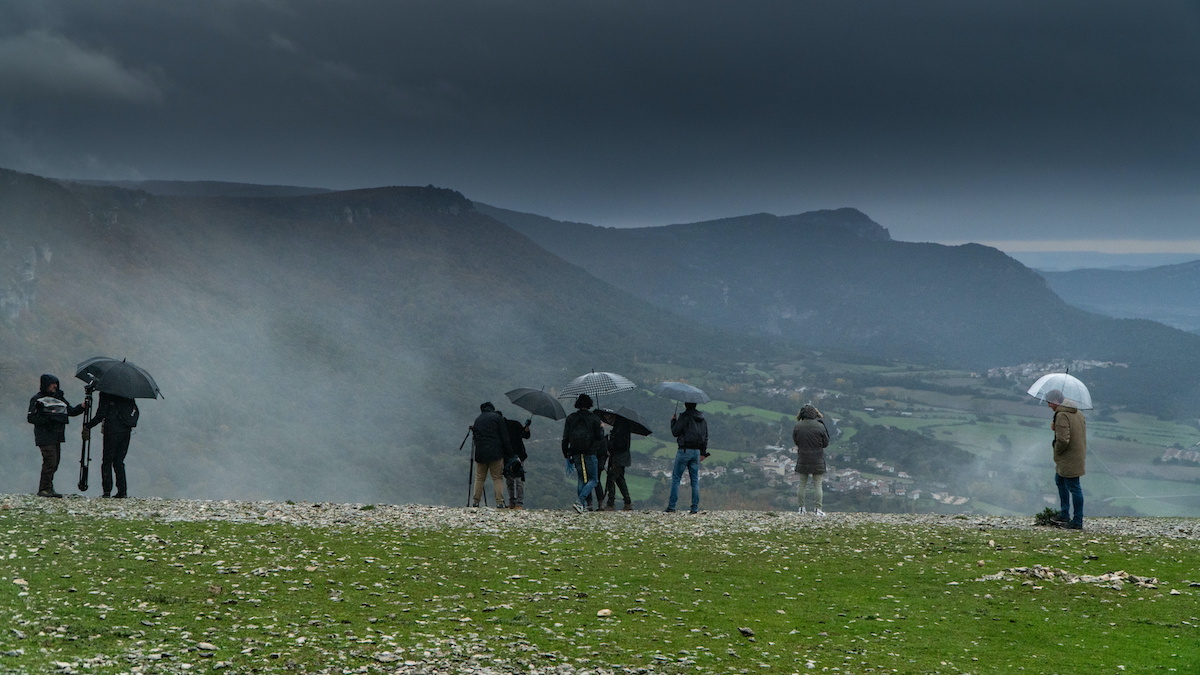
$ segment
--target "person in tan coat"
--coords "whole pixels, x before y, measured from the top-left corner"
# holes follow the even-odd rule
[[[1049,392],[1044,396],[1048,406],[1054,413],[1052,424],[1054,435],[1052,445],[1056,471],[1055,481],[1060,497],[1060,515],[1052,519],[1058,526],[1070,529],[1082,529],[1084,499],[1079,478],[1084,475],[1087,444],[1085,418],[1077,408],[1066,404],[1062,392],[1056,389]]]

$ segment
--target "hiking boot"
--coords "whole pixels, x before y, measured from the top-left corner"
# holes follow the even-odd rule
[[[615,511],[615,504],[610,502],[605,505],[603,509],[605,511]]]
[[[1065,529],[1082,530],[1084,526],[1080,523],[1068,522],[1061,526]]]
[[[631,511],[633,510],[631,502],[625,502],[624,505],[623,510],[626,511]]]
[[[109,493],[103,493],[101,496],[101,498],[110,498],[113,496]]]
[[[523,506],[519,504],[515,504],[510,507],[511,509],[516,510],[522,510]]]
[[[663,511],[666,513],[675,513],[676,511],[676,509],[672,508],[668,508]]]
[[[1049,518],[1051,524],[1056,527],[1065,528],[1070,524],[1069,518],[1065,518],[1060,515],[1054,515]]]
[[[58,493],[51,489],[52,490],[43,490],[38,492],[37,496],[41,497],[52,498],[61,498],[64,496],[62,494]]]
[[[113,496],[113,498],[122,499],[128,498],[128,495],[125,493],[118,493]]]

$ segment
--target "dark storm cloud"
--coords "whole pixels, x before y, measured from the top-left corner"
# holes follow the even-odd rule
[[[959,239],[1059,238],[1191,236],[1200,206],[1200,10],[1191,2],[594,2],[430,0],[423,2],[48,2],[41,0],[0,7],[0,165],[54,175],[207,179],[345,187],[436,183],[497,205],[599,224],[662,224],[760,211],[791,213],[813,208],[858,206],[904,238]]]

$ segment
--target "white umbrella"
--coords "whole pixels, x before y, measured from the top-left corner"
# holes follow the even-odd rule
[[[1084,410],[1093,409],[1090,393],[1085,385],[1078,379],[1065,373],[1053,373],[1044,376],[1037,380],[1028,390],[1028,394],[1044,402],[1053,401],[1056,397],[1055,392],[1062,397],[1061,404]]]
[[[637,387],[631,380],[615,373],[592,371],[573,380],[560,391],[558,398],[564,398],[586,394],[590,396],[599,396],[633,390]]]

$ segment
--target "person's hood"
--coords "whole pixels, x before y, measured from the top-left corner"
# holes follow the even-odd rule
[[[1068,405],[1060,404],[1055,412],[1075,413],[1079,412],[1078,408]]]
[[[684,414],[689,415],[699,420],[703,420],[705,419],[702,411],[696,409],[687,411],[689,410],[684,410]]]
[[[40,392],[45,393],[48,391],[48,387],[52,384],[58,384],[61,391],[61,384],[59,379],[55,376],[51,374],[42,374],[40,380],[41,385]]]

